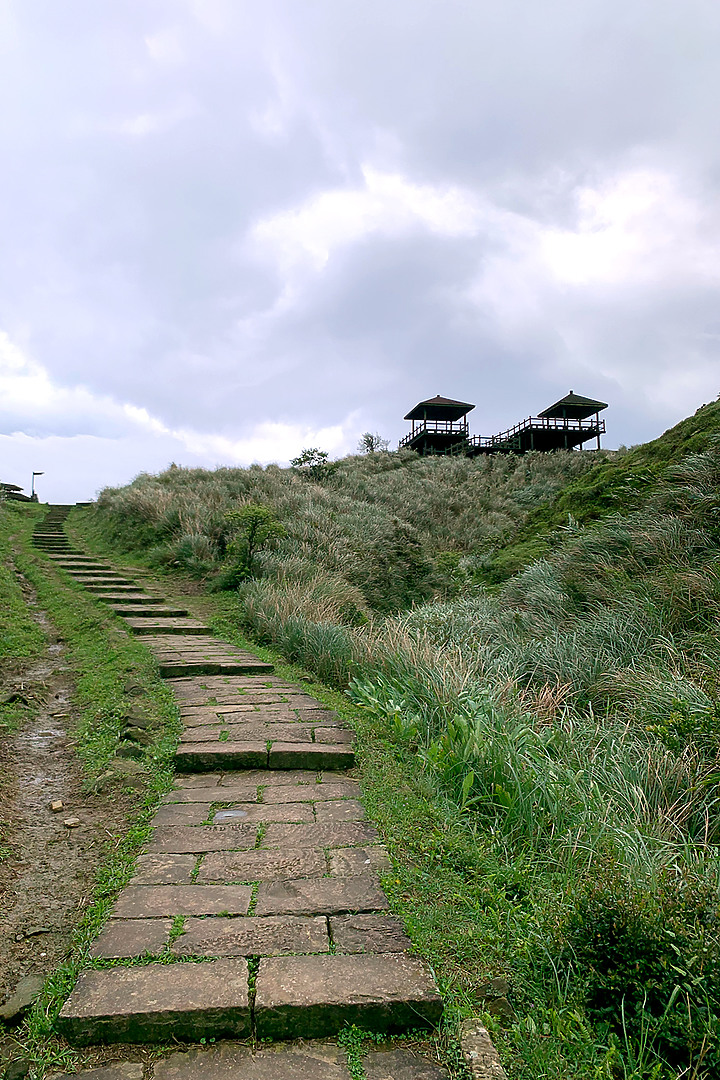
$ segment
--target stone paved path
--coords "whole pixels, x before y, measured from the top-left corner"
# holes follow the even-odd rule
[[[35,542],[60,568],[111,606],[153,653],[179,704],[184,729],[176,752],[177,780],[152,820],[152,836],[92,950],[94,967],[83,972],[60,1014],[59,1027],[73,1043],[166,1041],[205,1038],[315,1039],[331,1036],[350,1023],[381,1032],[435,1026],[443,1010],[432,973],[423,961],[413,956],[401,922],[392,916],[378,876],[390,866],[374,826],[365,819],[358,783],[347,773],[354,763],[353,732],[338,716],[298,686],[275,676],[271,664],[212,637],[207,628],[102,562],[74,550],[62,531],[63,508],[56,508],[36,532]],[[318,1053],[303,1050],[280,1061],[270,1053],[223,1043],[197,1070],[193,1053],[177,1054],[154,1066],[157,1079],[188,1078],[312,1077],[344,1080],[349,1074],[335,1046]],[[446,1073],[403,1051],[401,1055],[370,1055],[365,1074],[378,1080],[435,1080]]]

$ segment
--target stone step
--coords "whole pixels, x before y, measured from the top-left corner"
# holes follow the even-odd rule
[[[220,641],[208,635],[195,635],[189,636],[159,634],[155,636],[149,635],[146,643],[158,662],[161,675],[166,678],[200,674],[251,674],[272,673],[273,665],[259,659],[252,654]]]
[[[109,592],[98,595],[97,599],[111,606],[116,605],[161,605],[165,602],[164,598],[152,596],[146,593],[140,591],[135,587],[129,589],[125,592]]]
[[[71,577],[79,583],[83,585],[131,585],[135,583],[132,580],[121,575],[105,571],[95,573],[83,570],[76,571],[68,571]]]
[[[86,573],[94,570],[105,573],[111,572],[109,565],[104,567],[103,563],[82,563],[70,562],[65,558],[56,558],[52,560],[60,570],[73,571],[77,573]]]
[[[310,742],[264,742],[256,741],[232,742],[228,741],[213,743],[179,743],[175,755],[175,768],[182,773],[216,770],[223,771],[256,768],[279,769],[320,769],[335,770],[351,768],[356,763],[353,747],[343,744],[328,745]]]
[[[95,583],[89,583],[81,582],[88,591],[101,594],[105,593],[109,594],[126,592],[127,593],[137,593],[138,589],[137,584],[123,584],[115,582],[105,584]]]
[[[247,961],[243,959],[213,961],[199,964],[175,964],[171,969],[165,964],[150,964],[139,967],[84,971],[58,1017],[58,1031],[76,1045],[107,1042],[171,1042],[176,1039],[195,1040],[225,1037],[248,1037],[251,1033]]]
[[[123,617],[132,618],[148,618],[152,617],[163,618],[176,618],[189,615],[186,609],[161,606],[161,602],[155,598],[147,598],[144,608],[139,601],[129,603],[121,602],[108,604],[115,612]]]
[[[149,618],[161,614],[154,610],[147,613],[147,617],[136,617],[122,615],[125,621],[133,633],[140,635],[155,635],[161,634],[182,635],[207,635],[211,633],[211,628],[201,621],[190,618],[165,617],[161,619]]]

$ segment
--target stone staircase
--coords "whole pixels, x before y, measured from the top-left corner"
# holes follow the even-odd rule
[[[296,685],[274,675],[272,665],[214,637],[208,627],[108,565],[73,548],[62,528],[69,507],[52,507],[33,537],[35,545],[64,573],[97,595],[152,652],[178,703],[184,729],[176,752],[177,779],[152,821],[152,834],[92,951],[92,966],[82,972],[59,1017],[58,1028],[72,1043],[139,1043],[222,1038],[313,1039],[333,1036],[351,1023],[375,1031],[398,1032],[437,1025],[443,1009],[431,970],[411,952],[402,924],[390,914],[378,875],[391,866],[374,826],[365,819],[358,783],[349,773],[355,762],[353,731],[331,710]],[[274,1062],[274,1071],[256,1075],[291,1076]],[[228,1077],[256,1076],[255,1070],[232,1071]],[[408,1078],[432,1074],[412,1070],[396,1073]],[[434,1067],[434,1078],[448,1075]]]

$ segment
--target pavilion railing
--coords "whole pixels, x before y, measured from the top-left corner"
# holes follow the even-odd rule
[[[456,437],[458,441],[467,440],[469,435],[469,426],[467,422],[425,420],[418,422],[414,422],[412,431],[399,442],[399,449],[410,444],[423,433],[449,435]]]
[[[594,416],[585,420],[561,418],[529,417],[517,423],[511,428],[490,437],[474,436],[469,441],[470,445],[480,447],[489,447],[519,441],[519,436],[525,431],[531,430],[536,431],[540,430],[569,431],[580,433],[586,433],[588,438],[605,433],[605,421]]]

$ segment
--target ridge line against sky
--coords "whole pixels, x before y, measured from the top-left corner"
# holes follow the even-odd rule
[[[489,435],[548,405],[570,389],[609,402],[607,446],[646,441],[720,393],[718,289],[720,278],[719,177],[720,7],[703,1],[548,0],[540,6],[514,0],[267,0],[119,0],[111,6],[84,0],[4,0],[0,7],[0,479],[29,487],[31,470],[43,470],[40,498],[70,502],[169,464],[205,465],[286,462],[306,445],[320,445],[334,456],[352,452],[365,429],[396,440],[406,432],[402,417],[415,402],[437,393],[476,403],[472,431]]]

